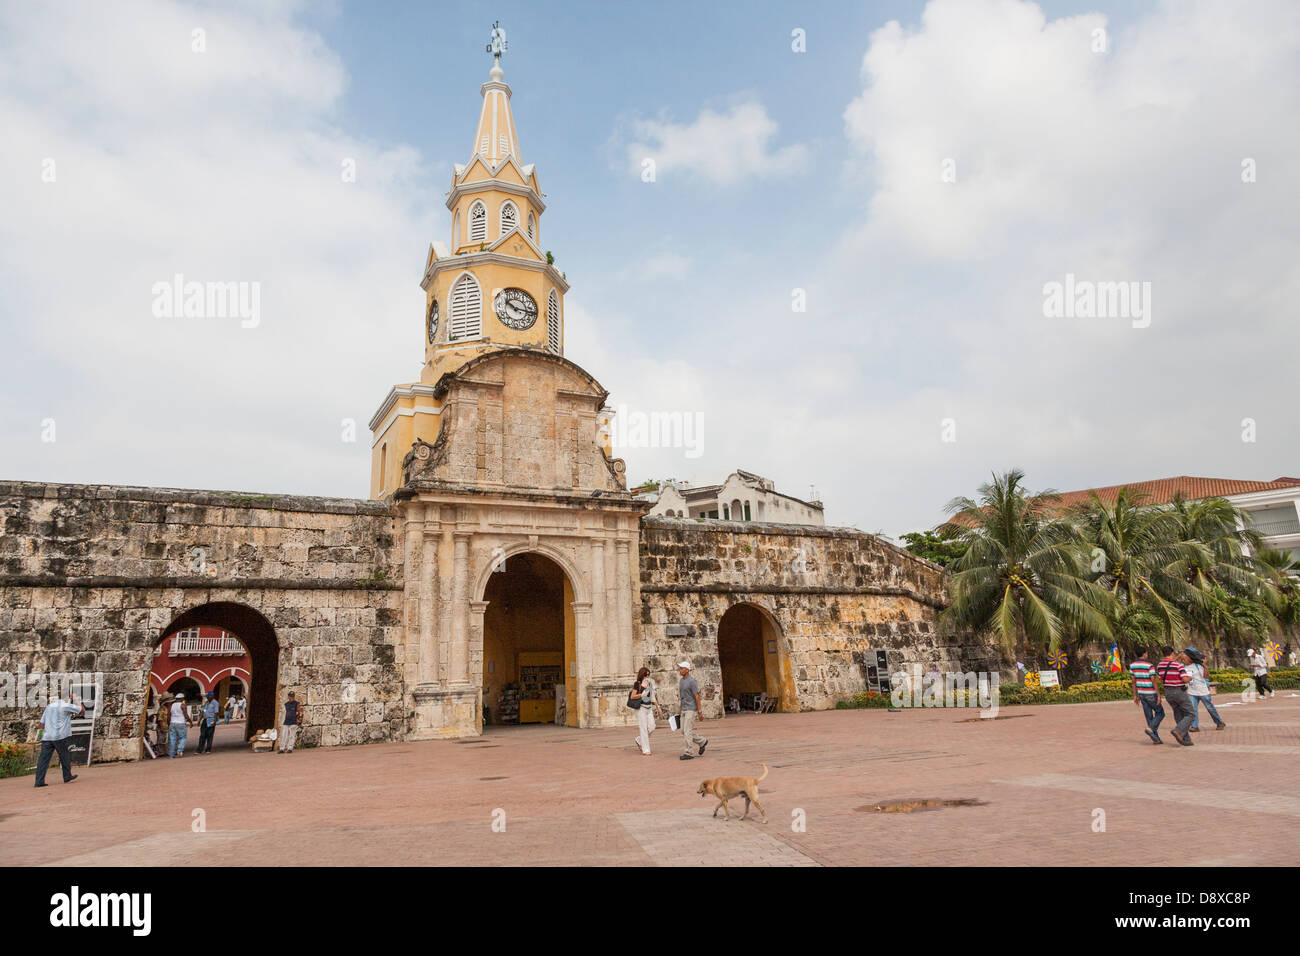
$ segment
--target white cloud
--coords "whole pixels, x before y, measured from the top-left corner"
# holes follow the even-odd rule
[[[654,159],[656,176],[686,173],[718,185],[731,185],[749,178],[761,178],[794,172],[804,167],[808,157],[808,148],[800,143],[774,149],[771,142],[778,132],[778,126],[761,103],[750,100],[735,105],[725,112],[704,108],[692,123],[675,123],[668,118],[632,120],[616,134],[616,140],[631,139],[623,148],[629,169],[640,174],[644,159]]]
[[[0,284],[8,291],[0,310],[5,342],[6,399],[0,430],[7,457],[4,477],[194,485],[220,484],[253,489],[366,494],[369,456],[366,422],[391,384],[418,371],[422,294],[417,285],[435,202],[425,187],[429,173],[413,148],[362,141],[334,125],[334,109],[348,81],[339,59],[284,6],[195,7],[156,0],[128,5],[81,4],[73,17],[60,6],[7,6],[0,15],[0,126],[6,133],[0,160]],[[239,319],[160,319],[151,314],[152,286],[179,273],[189,280],[260,284],[261,323],[241,329]],[[49,416],[58,422],[56,443],[40,443],[38,423]],[[357,421],[357,442],[341,442],[343,418]],[[192,51],[191,30],[206,29],[206,51]],[[54,160],[55,181],[41,181],[45,159]],[[355,182],[344,181],[345,164],[355,165]]]

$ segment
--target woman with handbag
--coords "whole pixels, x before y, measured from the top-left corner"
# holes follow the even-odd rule
[[[629,696],[629,705],[636,710],[639,733],[634,741],[641,749],[643,755],[650,755],[650,736],[655,728],[655,711],[662,717],[662,710],[657,700],[655,681],[649,677],[649,669],[642,666],[637,675],[637,679]]]

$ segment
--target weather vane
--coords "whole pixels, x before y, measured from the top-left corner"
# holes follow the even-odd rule
[[[490,42],[486,47],[486,52],[493,53],[495,61],[499,64],[500,57],[508,48],[505,30],[500,27],[498,19],[493,25]]]

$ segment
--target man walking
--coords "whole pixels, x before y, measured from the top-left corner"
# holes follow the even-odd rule
[[[69,700],[54,700],[44,709],[40,722],[43,731],[35,778],[35,787],[46,787],[45,778],[53,753],[58,752],[64,783],[72,782],[78,776],[73,774],[69,746],[71,734],[71,720],[73,714],[84,717],[85,713],[84,703],[75,703],[75,695],[69,693]]]
[[[1275,695],[1275,691],[1271,687],[1268,681],[1268,673],[1270,661],[1267,654],[1258,653],[1253,649],[1248,649],[1247,653],[1248,663],[1248,668],[1252,673],[1258,695],[1261,699]]]
[[[169,757],[174,758],[183,757],[186,744],[190,720],[185,707],[185,697],[179,693],[174,696],[169,709]]]
[[[1176,655],[1173,646],[1166,646],[1161,649],[1164,656],[1156,667],[1156,672],[1162,683],[1165,697],[1172,706],[1177,723],[1171,734],[1182,746],[1193,746],[1188,732],[1195,719],[1195,713],[1187,689],[1188,681],[1181,655]]]
[[[1160,703],[1159,691],[1155,683],[1154,676],[1155,669],[1148,659],[1148,649],[1142,648],[1129,666],[1133,681],[1135,703],[1141,706],[1148,728],[1145,733],[1156,745],[1163,744],[1158,734],[1158,728],[1166,714]]]
[[[203,707],[200,725],[200,734],[197,753],[211,753],[214,735],[220,709],[215,692],[209,691],[206,696],[205,703]]]
[[[279,754],[292,753],[301,716],[299,704],[296,700],[294,692],[289,692],[284,707],[284,718],[280,741]]]
[[[692,751],[697,744],[699,756],[703,755],[709,741],[694,732],[694,724],[699,714],[701,705],[698,684],[690,674],[691,666],[690,661],[681,661],[678,666],[680,678],[679,683],[679,692],[682,722],[682,729],[685,742],[685,750],[679,759],[684,760],[693,759],[695,755]]]

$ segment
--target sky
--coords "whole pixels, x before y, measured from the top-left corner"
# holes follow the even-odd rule
[[[929,3],[198,3],[126,1],[0,5],[0,478],[361,497],[369,493],[369,419],[393,384],[415,380],[422,358],[424,295],[419,286],[429,243],[451,238],[445,199],[454,164],[469,160],[494,21],[507,29],[506,71],[524,162],[535,164],[547,202],[541,236],[567,278],[565,354],[600,380],[621,414],[684,413],[700,426],[698,445],[619,448],[630,478],[715,483],[737,468],[771,477],[783,492],[824,499],[828,523],[893,534],[937,525],[947,502],[1007,468],[1023,468],[1030,488],[1068,490],[1186,474],[1266,480],[1300,473],[1300,427],[1294,408],[1300,286],[1300,5],[1289,1],[1122,3],[933,0]],[[257,288],[256,316],[192,317],[159,301],[174,277]]]

